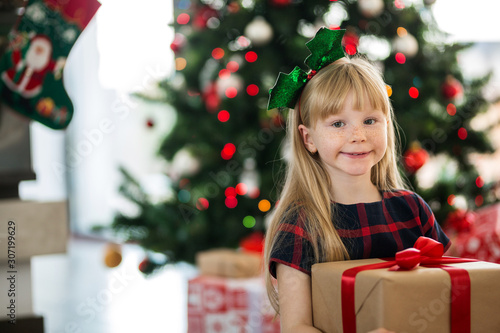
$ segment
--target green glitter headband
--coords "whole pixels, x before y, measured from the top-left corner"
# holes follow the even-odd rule
[[[309,73],[304,72],[300,67],[296,66],[293,71],[288,74],[283,73],[279,73],[277,80],[273,88],[270,89],[269,94],[268,110],[276,108],[294,108],[297,101],[306,83],[322,68],[345,56],[341,43],[345,30],[331,30],[323,27],[316,33],[315,37],[306,43],[307,48],[311,51],[311,55],[306,58],[304,62],[311,70]]]

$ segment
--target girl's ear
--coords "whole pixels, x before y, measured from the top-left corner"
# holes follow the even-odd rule
[[[298,127],[301,137],[306,148],[309,152],[313,154],[317,152],[317,149],[313,141],[311,134],[309,130],[305,125],[302,124],[298,126]]]

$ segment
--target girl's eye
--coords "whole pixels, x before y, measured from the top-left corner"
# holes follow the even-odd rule
[[[375,124],[376,120],[374,119],[367,119],[366,121],[365,119],[365,124],[370,125],[371,125]]]
[[[337,128],[343,127],[345,124],[341,121],[337,121],[332,124],[332,125]]]

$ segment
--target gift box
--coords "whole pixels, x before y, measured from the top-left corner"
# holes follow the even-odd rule
[[[491,262],[500,263],[500,204],[495,204],[483,208],[476,211],[474,222],[467,230],[459,231],[453,238],[453,254],[461,257],[472,258]]]
[[[479,261],[443,265],[438,263],[442,259],[430,260],[428,267],[419,266],[411,270],[404,270],[392,261],[380,259],[364,259],[315,264],[312,268],[312,294],[314,326],[326,333],[333,332],[366,332],[382,327],[399,333],[412,332],[500,332],[500,265]],[[450,270],[455,270],[453,279]]]
[[[230,249],[212,249],[214,250],[203,251],[196,254],[196,263],[201,275],[205,275],[226,277],[239,278],[254,277],[260,275],[262,268],[262,257],[260,254],[247,252],[243,252]]]
[[[262,277],[242,279],[236,279],[208,276],[200,276],[188,281],[188,333],[238,333],[242,332],[255,333],[276,333],[280,332],[279,318],[274,318],[275,313],[268,300],[264,281]]]

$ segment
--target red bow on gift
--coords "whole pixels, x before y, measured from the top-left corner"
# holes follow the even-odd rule
[[[451,281],[451,289],[452,293],[459,285],[462,292],[451,298],[450,312],[451,330],[452,333],[470,333],[470,279],[467,270],[457,267],[443,265],[446,264],[472,262],[477,260],[443,256],[444,248],[442,244],[433,239],[426,237],[419,237],[415,243],[414,247],[403,250],[397,253],[394,259],[383,259],[388,261],[369,265],[359,266],[344,271],[341,284],[342,310],[342,320],[344,333],[356,333],[355,294],[355,278],[358,273],[367,270],[387,268],[391,270],[410,270],[420,266],[439,268],[443,269],[450,275]]]
[[[408,270],[414,269],[421,264],[425,265],[442,264],[442,257],[444,253],[444,247],[442,243],[438,242],[433,239],[425,237],[419,237],[415,243],[413,248],[409,248],[396,253],[395,259],[396,263],[401,269]]]

